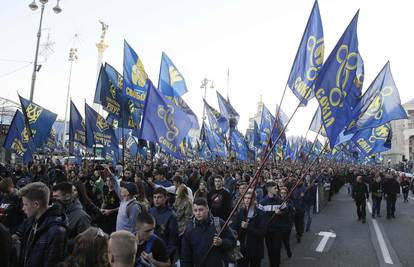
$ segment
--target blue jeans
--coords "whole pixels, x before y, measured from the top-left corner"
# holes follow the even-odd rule
[[[381,201],[382,199],[379,197],[377,197],[373,196],[372,199],[372,204],[373,202],[372,209],[372,214],[373,216],[377,215],[378,216],[380,215]]]
[[[307,232],[310,228],[311,222],[312,222],[312,218],[313,206],[315,205],[306,205],[305,207],[304,220],[305,228]]]

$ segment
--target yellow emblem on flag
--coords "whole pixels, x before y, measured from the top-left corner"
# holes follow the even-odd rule
[[[136,85],[138,85],[143,88],[146,83],[147,79],[147,75],[145,71],[144,67],[140,59],[139,57],[136,64],[132,66],[132,82]]]

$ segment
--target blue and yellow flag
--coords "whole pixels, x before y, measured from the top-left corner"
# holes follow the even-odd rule
[[[127,97],[122,94],[123,82],[123,77],[118,71],[109,64],[105,62],[105,66],[101,69],[97,85],[97,91],[99,87],[101,100],[100,103],[112,118],[117,121],[120,127],[127,129],[138,129],[141,119],[142,111],[139,103]]]
[[[239,120],[240,116],[230,103],[228,99],[227,100],[217,91],[216,90],[218,101],[218,102],[221,114],[228,120],[230,121],[230,119],[235,119],[236,121],[235,125],[231,127],[235,127],[237,124]]]
[[[85,126],[85,122],[82,117],[80,113],[73,102],[71,100],[70,103],[70,110],[69,131],[69,142],[74,143],[72,142],[77,142],[85,146],[86,145]]]
[[[27,125],[29,129],[29,133],[34,143],[36,148],[41,147],[46,143],[53,124],[55,122],[57,115],[42,107],[24,98],[19,95],[21,106],[25,119]]]
[[[347,129],[346,133],[354,133],[364,129],[377,127],[393,120],[403,119],[407,119],[407,115],[403,107],[402,107],[398,91],[391,73],[389,61],[386,64],[372,83],[363,96],[360,105],[354,114],[355,118],[351,122]]]
[[[261,147],[260,146],[260,135],[259,128],[256,121],[254,121],[253,136],[253,146],[257,148]]]
[[[351,139],[354,143],[366,157],[372,154],[382,152],[387,150],[391,148],[392,131],[391,124],[387,123],[374,128],[368,128],[360,131],[355,134],[352,139]]]
[[[167,53],[162,52],[161,64],[160,69],[158,89],[166,96],[174,97],[181,96],[187,92],[187,88],[184,77],[181,74],[170,59],[166,54]]]
[[[205,139],[205,141],[211,153],[215,156],[219,156],[223,158],[227,157],[227,151],[223,137],[215,132],[210,130],[210,129],[207,125],[203,123],[202,130],[203,134],[202,134]]]
[[[111,125],[100,115],[88,105],[85,102],[85,112],[86,146],[91,148],[95,145],[102,145],[105,152],[109,150],[118,152],[118,141],[115,135],[115,133]]]
[[[182,156],[180,150],[180,144],[189,131],[191,127],[190,119],[185,112],[184,112],[172,102],[165,97],[150,83],[148,90],[139,137],[148,141],[158,142],[161,148],[167,153],[181,160]]]
[[[142,62],[134,50],[130,47],[128,43],[124,39],[124,51],[123,74],[123,85],[122,89],[123,95],[138,103],[139,108],[143,108],[149,84],[148,81],[149,81],[147,73],[146,73]]]
[[[275,118],[264,104],[263,106],[261,118],[260,131],[260,132],[266,134],[266,138],[264,139],[268,139],[272,130],[273,130],[273,126],[275,122]],[[274,130],[272,134],[272,141],[275,141],[279,135],[280,131],[280,129],[282,126],[280,122],[281,121],[278,121],[278,125]]]
[[[211,128],[216,134],[223,135],[226,133],[229,128],[229,121],[221,114],[215,109],[207,103],[205,99],[203,99],[204,103],[204,109],[205,107],[207,117]]]
[[[235,154],[236,158],[236,159],[244,161],[248,159],[248,147],[246,141],[245,142],[243,135],[238,131],[233,129],[231,137],[231,142],[232,152]]]
[[[182,97],[178,96],[174,96],[176,97],[166,97],[171,101],[177,106],[184,112],[186,113],[190,120],[192,129],[200,129],[197,116],[195,114],[192,110],[187,104]]]
[[[23,114],[17,109],[14,116],[3,144],[3,147],[8,150],[12,150],[15,154],[22,158],[24,163],[26,164],[32,160],[32,155],[35,148],[29,133],[28,127],[27,129],[25,121]]]
[[[359,58],[357,32],[358,11],[350,23],[323,66],[320,71],[315,83],[315,96],[319,103],[322,113],[322,120],[325,130],[330,142],[330,147],[333,148],[337,137],[341,131],[343,131],[349,120],[348,115],[352,113],[352,109],[355,105],[351,107],[351,101],[347,101],[347,95],[355,96],[353,90],[358,90],[355,84],[355,78],[357,77],[358,61]]]
[[[313,85],[316,78],[323,63],[324,57],[324,40],[322,22],[317,1],[316,0],[309,18],[299,47],[291,71],[288,81],[288,85],[300,102],[302,106],[306,106],[308,101],[314,96],[313,91]]]

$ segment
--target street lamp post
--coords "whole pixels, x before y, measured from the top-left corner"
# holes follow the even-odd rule
[[[40,42],[41,36],[41,30],[42,26],[44,9],[45,5],[48,1],[49,0],[40,0],[41,6],[41,13],[38,31],[37,34],[37,41],[35,53],[34,65],[33,69],[31,86],[30,95],[30,101],[33,101],[33,97],[36,78],[36,74],[40,69],[40,64],[39,66],[37,65],[39,49]],[[29,8],[33,11],[37,10],[38,6],[35,0],[33,0],[33,2],[29,4]],[[56,14],[60,13],[62,10],[59,5],[59,0],[57,0],[57,3],[53,10]]]
[[[206,90],[209,82],[211,84],[210,87],[210,88],[214,89],[214,85],[213,82],[214,82],[213,80],[209,80],[206,78],[205,78],[201,81],[201,85],[200,88],[204,89],[204,99],[206,99]],[[204,123],[205,119],[205,108],[203,108],[203,116],[202,118]]]
[[[67,127],[67,117],[69,101],[70,93],[71,80],[72,70],[72,66],[74,61],[78,59],[77,54],[76,56],[77,50],[76,48],[70,48],[69,55],[70,68],[69,75],[68,86],[67,90],[67,94],[65,110],[64,129],[64,135],[63,142],[65,139]]]

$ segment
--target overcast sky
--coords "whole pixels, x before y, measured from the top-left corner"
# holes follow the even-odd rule
[[[226,69],[230,69],[229,97],[233,105],[240,115],[239,129],[244,132],[248,125],[248,118],[255,114],[257,103],[261,94],[267,107],[273,111],[280,100],[295,55],[313,4],[313,0],[202,0],[162,0],[154,1],[132,0],[61,0],[63,12],[57,15],[51,10],[57,1],[50,0],[45,10],[41,44],[49,37],[52,42],[54,51],[43,64],[37,77],[34,101],[56,113],[63,119],[68,84],[69,68],[68,56],[70,47],[77,46],[79,59],[73,64],[71,97],[81,111],[85,100],[91,105],[96,85],[97,51],[96,46],[101,32],[100,19],[110,25],[105,40],[109,46],[103,58],[122,73],[123,49],[123,40],[126,39],[139,55],[150,78],[157,84],[161,52],[165,51],[185,78],[189,92],[183,97],[201,120],[202,100],[201,80],[205,77],[214,80],[214,87],[226,97],[227,92]],[[403,103],[414,98],[412,84],[414,58],[413,33],[414,19],[411,1],[363,0],[320,0],[319,5],[324,29],[325,60],[359,7],[360,9],[358,29],[359,49],[365,63],[365,77],[364,92],[388,59]],[[4,1],[0,13],[1,36],[0,65],[0,96],[17,101],[17,92],[29,99],[32,68],[30,62],[34,60],[36,37],[41,8],[34,12],[27,7],[31,0]],[[300,109],[289,127],[289,135],[304,135],[308,127],[317,105],[315,98],[307,107]],[[289,90],[281,107],[289,116],[299,102]],[[207,93],[207,101],[214,107],[218,107],[215,91],[210,89]],[[74,42],[75,32],[80,36]]]

